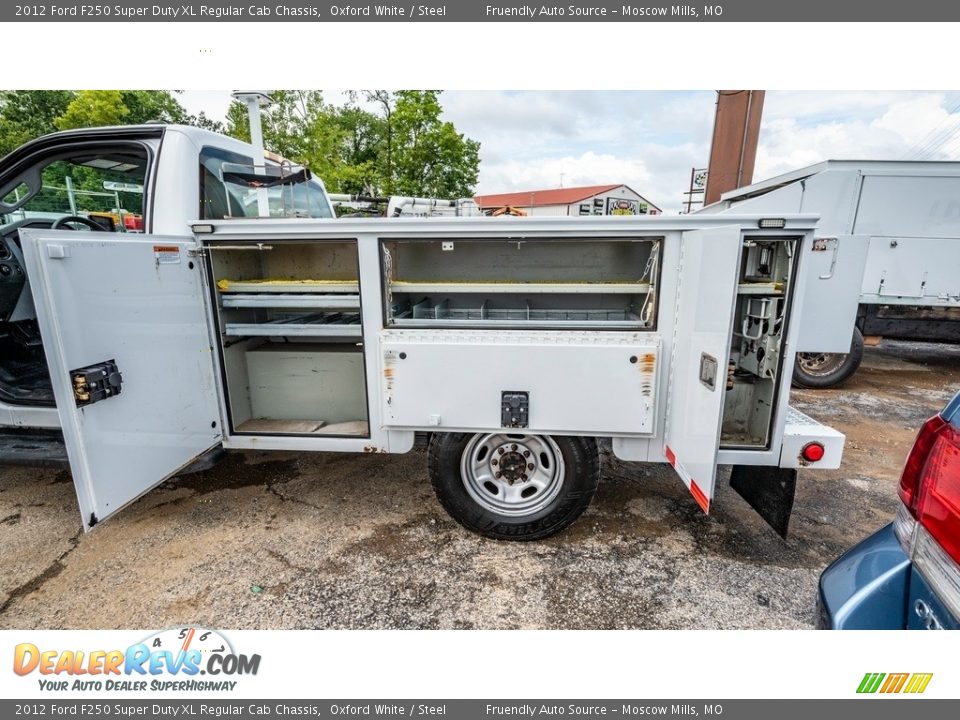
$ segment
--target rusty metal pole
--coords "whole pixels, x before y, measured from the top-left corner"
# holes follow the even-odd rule
[[[718,93],[704,204],[708,205],[719,200],[723,193],[752,183],[765,91],[761,90],[722,90]]]

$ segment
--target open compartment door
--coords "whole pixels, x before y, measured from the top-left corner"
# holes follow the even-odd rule
[[[23,230],[21,239],[65,442],[85,530],[93,526],[164,480],[222,441],[212,351],[207,322],[200,268],[187,255],[192,239],[131,235],[120,236],[73,231]]]
[[[690,231],[683,234],[669,382],[664,454],[704,512],[708,512],[714,492],[717,458],[738,272],[741,232],[739,226]]]
[[[796,314],[799,325],[796,348],[798,352],[825,353],[848,353],[856,320],[870,239],[865,235],[839,235],[806,240],[803,245],[805,272],[802,312]]]

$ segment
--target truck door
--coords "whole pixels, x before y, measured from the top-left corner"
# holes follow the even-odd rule
[[[739,226],[690,231],[683,234],[669,382],[664,454],[704,512],[708,512],[713,495],[736,290],[741,235]]]
[[[803,310],[798,315],[799,328],[797,346],[797,352],[810,352],[845,353],[849,352],[860,296],[860,290],[866,262],[869,237],[862,235],[826,235],[818,230],[816,237],[805,243],[802,250],[806,267]]]
[[[191,239],[129,234],[120,236],[76,231],[29,230],[22,233],[23,248],[54,392],[85,530],[122,508],[222,441],[221,424],[200,267],[188,257]]]

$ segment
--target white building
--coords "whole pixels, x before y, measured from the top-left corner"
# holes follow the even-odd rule
[[[518,209],[530,215],[543,216],[635,215],[657,215],[662,213],[661,209],[624,184],[603,185],[526,191],[475,196],[475,200],[483,212],[488,214],[507,207]]]

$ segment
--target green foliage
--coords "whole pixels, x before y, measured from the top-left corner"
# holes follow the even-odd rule
[[[439,90],[392,92],[381,90],[349,93],[345,105],[327,104],[319,91],[271,91],[272,105],[261,112],[265,147],[309,168],[334,192],[445,197],[469,197],[478,179],[479,143],[463,136],[450,122],[443,121]],[[149,90],[87,90],[83,91],[0,91],[0,156],[28,141],[52,131],[95,126],[157,122],[190,124],[250,141],[245,104],[232,102],[223,124],[204,115],[190,116],[179,103],[176,92]]]
[[[452,123],[441,121],[440,91],[369,91],[349,94],[346,105],[336,106],[325,103],[319,91],[272,91],[273,104],[260,112],[265,146],[291,160],[305,165],[321,178],[331,192],[383,194],[442,197],[470,197],[477,182],[479,163],[479,143],[458,133]],[[227,111],[226,133],[249,142],[247,112],[244,104],[235,101]]]
[[[71,91],[28,90],[30,91],[0,91],[0,156],[4,156],[26,142],[36,137],[56,130],[54,120],[65,112],[75,93]]]
[[[461,197],[471,194],[478,178],[479,156],[479,143],[458,133],[452,123],[440,121],[441,109],[438,90],[424,91],[403,91],[396,93],[394,107],[391,118],[393,153],[391,176],[394,192],[403,195],[418,195],[436,197]]]
[[[202,113],[198,116],[189,116],[176,97],[178,91],[143,90],[43,91],[30,90],[26,91],[0,91],[0,156],[5,155],[19,146],[39,136],[59,130],[119,124],[137,124],[153,122],[190,124],[217,132],[223,132],[223,123],[212,120]]]
[[[129,91],[103,90],[87,90],[77,92],[64,113],[55,119],[55,125],[61,130],[77,128],[124,124],[140,124],[152,122],[186,124],[192,120],[171,92],[143,90]]]
[[[121,102],[129,110],[124,120],[124,124],[139,124],[151,122],[157,122],[175,124],[198,124],[195,118],[191,118],[180,104],[173,93],[169,91],[143,90],[121,91]]]
[[[68,106],[64,114],[54,119],[55,126],[61,130],[89,127],[119,125],[130,112],[124,103],[121,92],[114,90],[94,90],[92,91],[80,91]]]

